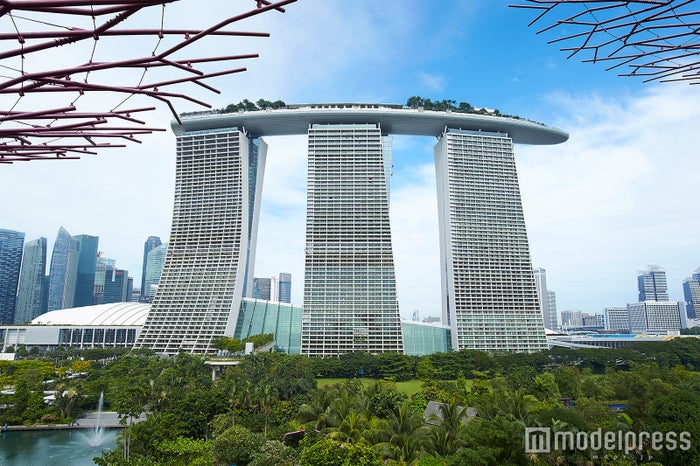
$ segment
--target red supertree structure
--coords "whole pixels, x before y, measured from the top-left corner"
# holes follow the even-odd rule
[[[561,44],[561,50],[569,53],[568,58],[578,55],[583,57],[582,62],[604,62],[608,64],[607,70],[618,69],[621,76],[640,76],[646,81],[686,81],[692,84],[700,84],[700,13],[694,0],[639,0],[625,1],[591,0],[527,0],[526,4],[510,5],[511,7],[532,9],[539,12],[529,25],[549,19],[547,26],[537,31],[538,35],[556,29],[561,35],[548,41]],[[557,15],[558,19],[552,20],[551,15]]]
[[[191,15],[186,19],[187,27],[168,28],[169,11],[191,0],[0,0],[0,80],[0,164],[18,161],[72,159],[108,148],[123,147],[129,142],[139,142],[141,136],[166,129],[146,126],[140,114],[157,108],[153,106],[130,106],[129,102],[143,97],[157,105],[166,105],[179,122],[175,101],[187,101],[209,108],[208,103],[194,96],[183,87],[192,84],[206,91],[220,92],[206,82],[211,78],[245,71],[246,67],[234,66],[239,60],[257,58],[258,54],[215,55],[205,39],[236,37],[269,37],[268,33],[230,30],[231,25],[272,10],[284,12],[283,7],[297,0],[230,0],[222,10],[238,10]],[[149,29],[142,26],[154,23],[159,27]],[[200,2],[200,9],[207,8],[208,2]],[[202,18],[214,17],[202,26]],[[114,104],[104,105],[110,96]]]

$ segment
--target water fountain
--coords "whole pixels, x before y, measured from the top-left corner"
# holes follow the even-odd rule
[[[102,444],[105,440],[105,435],[104,428],[101,424],[102,411],[103,407],[104,397],[103,392],[101,392],[98,403],[96,417],[94,426],[90,430],[89,435],[85,435],[86,439],[88,443],[91,447],[96,447]]]

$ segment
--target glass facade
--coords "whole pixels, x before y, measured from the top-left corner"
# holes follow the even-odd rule
[[[15,316],[16,298],[18,288],[24,241],[24,233],[11,230],[0,229],[0,324],[13,324]]]
[[[95,236],[85,235],[77,235],[72,238],[77,241],[79,254],[76,276],[76,280],[74,300],[72,307],[78,307],[93,305],[93,300],[95,276],[99,238]]]
[[[73,307],[73,302],[79,255],[77,242],[72,237],[69,232],[60,226],[52,252],[49,275],[48,306],[48,311]]]
[[[146,283],[148,255],[151,251],[157,247],[162,245],[161,237],[155,236],[149,236],[144,244],[144,249],[142,266],[141,289],[140,287],[142,297],[145,298],[147,297],[149,302],[152,298],[152,295],[149,295],[148,290],[148,286]]]
[[[233,338],[243,339],[254,335],[271,333],[275,335],[275,349],[290,354],[301,354],[301,321],[302,309],[285,303],[244,298]]]
[[[515,163],[512,141],[507,134],[447,128],[435,147],[440,240],[443,322],[452,328],[451,342],[454,350],[471,349],[486,351],[506,351],[529,352],[547,349],[542,317],[532,268]]]
[[[43,237],[35,240],[25,243],[19,283],[14,323],[21,324],[29,322],[36,317],[46,311],[43,306],[43,301],[45,285],[46,262],[47,256],[47,239]]]
[[[423,356],[441,352],[448,352],[452,350],[450,338],[450,327],[442,325],[429,324],[410,321],[401,321],[404,346],[404,354],[412,356]]]

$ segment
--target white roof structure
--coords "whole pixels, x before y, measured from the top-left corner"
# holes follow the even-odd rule
[[[175,135],[195,131],[208,131],[218,128],[244,128],[247,133],[254,136],[266,136],[306,134],[311,124],[352,124],[379,123],[384,133],[439,137],[446,127],[480,131],[498,132],[507,133],[514,143],[527,144],[557,144],[565,142],[569,136],[565,131],[528,120],[502,116],[467,113],[452,111],[432,111],[419,109],[403,108],[396,104],[309,104],[307,105],[290,105],[283,109],[239,112],[219,114],[213,113],[202,113],[183,115],[182,123],[173,122],[172,127]]]
[[[120,302],[51,311],[43,314],[30,321],[32,325],[64,325],[87,326],[142,326],[150,309],[150,304],[130,302]]]

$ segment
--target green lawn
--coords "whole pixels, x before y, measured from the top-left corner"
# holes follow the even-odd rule
[[[406,381],[395,382],[398,389],[407,395],[410,396],[420,391],[422,383],[419,379],[414,379]],[[318,388],[325,386],[343,382],[348,379],[340,378],[317,378]],[[379,379],[365,378],[358,378],[363,383],[364,387],[370,385]]]

